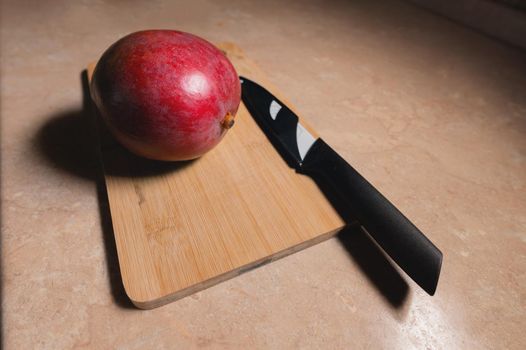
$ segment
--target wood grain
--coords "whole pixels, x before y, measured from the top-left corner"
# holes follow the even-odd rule
[[[160,163],[139,158],[128,153],[111,138],[105,129],[101,128],[101,153],[122,279],[127,295],[137,307],[147,309],[154,308],[208,287],[246,271],[324,240],[340,230],[344,223],[310,178],[298,174],[283,161],[242,104],[236,116],[236,123],[217,147],[198,160],[181,163]],[[267,80],[261,70],[234,44],[226,43],[218,46],[229,56],[239,74],[255,80],[270,88],[283,101],[287,101]],[[94,66],[90,65],[87,70],[90,77]]]

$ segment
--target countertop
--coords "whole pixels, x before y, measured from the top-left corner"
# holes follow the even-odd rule
[[[437,349],[526,348],[526,82],[526,53],[405,2],[287,1],[196,1],[188,2],[140,1],[1,1],[1,109],[2,283],[3,345],[9,349],[121,348],[125,349],[212,348],[342,348]],[[361,231],[352,228],[330,240],[150,312],[134,309],[123,292],[100,168],[82,102],[80,72],[110,44],[127,33],[146,28],[171,28],[192,32],[214,42],[233,41],[261,67],[319,133],[433,240],[445,255],[438,291],[431,298],[389,262]]]

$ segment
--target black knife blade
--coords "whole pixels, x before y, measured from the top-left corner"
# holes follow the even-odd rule
[[[242,100],[247,109],[288,165],[303,174],[320,177],[339,194],[351,213],[379,245],[408,275],[430,295],[435,293],[440,273],[442,261],[442,253],[434,244],[389,201],[328,145],[320,138],[315,137],[301,125],[297,116],[283,103],[260,85],[244,77],[240,77],[242,88]]]

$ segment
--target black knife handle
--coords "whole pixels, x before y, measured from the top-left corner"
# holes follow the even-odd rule
[[[325,181],[326,185],[331,186],[334,190],[348,206],[349,211],[393,260],[430,295],[434,294],[437,285],[441,267],[442,257],[441,251],[411,222],[391,203],[349,164],[321,139],[318,139],[308,152],[302,164],[301,173],[319,175]]]

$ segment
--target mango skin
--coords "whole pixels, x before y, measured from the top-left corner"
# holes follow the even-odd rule
[[[235,115],[239,107],[241,96],[241,88],[238,75],[228,58],[216,47],[203,39],[191,34],[173,30],[147,30],[130,34],[117,41],[104,52],[96,66],[90,88],[93,99],[108,127],[118,141],[135,154],[152,159],[170,161],[195,159],[212,149],[220,142],[226,132],[223,121]]]

